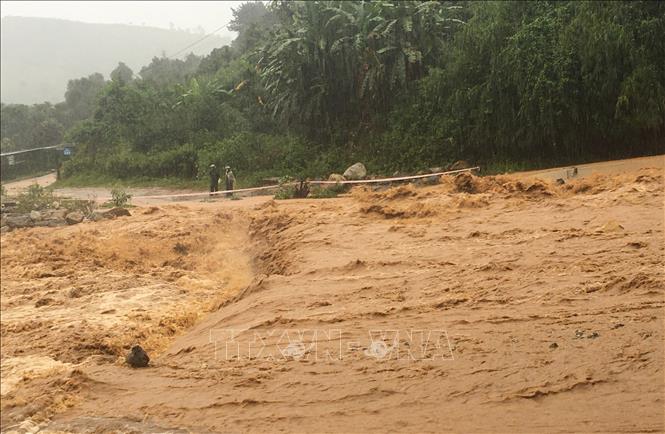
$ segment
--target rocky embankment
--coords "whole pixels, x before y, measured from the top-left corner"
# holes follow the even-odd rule
[[[64,208],[25,211],[19,210],[15,203],[3,203],[0,214],[0,230],[3,233],[19,228],[34,227],[55,227],[79,224],[86,220],[93,221],[98,221],[106,219],[110,219],[121,216],[127,216],[131,215],[127,209],[117,207],[102,211],[93,211],[89,213],[85,213],[81,211]]]

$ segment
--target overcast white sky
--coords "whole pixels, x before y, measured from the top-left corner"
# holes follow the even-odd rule
[[[172,26],[176,28],[196,30],[200,26],[207,34],[222,26],[225,27],[216,34],[222,36],[226,35],[232,38],[236,36],[233,32],[227,31],[226,26],[232,18],[232,8],[237,8],[244,1],[11,1],[1,0],[0,5],[1,17],[10,16],[41,17],[56,18],[93,23],[113,23],[143,25],[168,29]]]

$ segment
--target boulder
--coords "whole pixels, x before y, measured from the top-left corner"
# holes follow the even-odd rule
[[[77,224],[82,222],[84,218],[84,216],[81,212],[75,211],[67,214],[65,218],[66,223],[70,225]]]
[[[34,222],[38,221],[42,219],[42,213],[38,212],[40,211],[32,210],[34,211],[30,211],[29,215],[30,219]]]
[[[465,172],[457,175],[454,179],[454,184],[457,190],[457,191],[467,193],[476,193],[476,187],[473,176],[467,172]]]
[[[64,226],[67,224],[65,220],[66,219],[54,218],[44,218],[35,222],[34,221],[34,226],[39,227],[55,227]]]
[[[421,183],[425,185],[435,185],[439,183],[441,179],[441,175],[433,175],[421,179]]]
[[[346,169],[343,175],[345,179],[350,180],[358,180],[363,179],[367,176],[367,171],[365,167],[362,163],[358,162]]]
[[[459,160],[449,166],[448,170],[457,170],[466,169],[471,167],[468,162],[467,162],[463,160]]]
[[[90,215],[89,219],[96,222],[106,219],[112,219],[121,216],[131,216],[130,212],[124,208],[116,207],[105,211],[95,211]]]
[[[103,214],[105,218],[113,218],[123,216],[131,216],[130,212],[125,208],[117,207],[115,207],[103,212]]]
[[[64,220],[69,211],[66,209],[54,209],[46,211],[43,215],[43,217],[49,219],[55,219]]]
[[[8,215],[5,217],[5,221],[8,227],[12,228],[31,227],[35,224],[34,223],[30,216],[26,214],[18,214],[16,215]]]
[[[334,173],[329,176],[328,181],[333,181],[338,182],[345,181],[346,179],[344,176],[339,174]]]
[[[150,359],[147,354],[140,345],[134,345],[131,349],[129,353],[126,357],[126,362],[134,368],[138,368],[147,367]]]

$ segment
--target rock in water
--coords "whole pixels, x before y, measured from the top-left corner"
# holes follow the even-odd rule
[[[89,219],[96,222],[106,219],[113,219],[117,217],[124,216],[131,216],[130,212],[124,208],[116,207],[105,211],[96,211],[92,213],[89,217]]]
[[[130,212],[127,209],[119,207],[115,207],[103,212],[104,217],[107,218],[113,218],[123,216],[131,216]]]
[[[367,176],[367,171],[365,167],[362,163],[358,162],[346,169],[343,175],[345,179],[350,180],[358,180],[363,179]]]
[[[147,367],[150,359],[147,354],[140,345],[134,345],[131,349],[129,353],[126,358],[126,362],[132,367],[137,368]]]
[[[476,188],[473,176],[467,172],[464,172],[457,175],[454,179],[454,184],[457,190],[457,191],[467,193],[476,193]]]

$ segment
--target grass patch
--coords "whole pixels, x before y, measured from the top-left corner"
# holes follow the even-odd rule
[[[19,212],[27,213],[31,211],[41,211],[53,209],[64,209],[69,212],[76,211],[80,212],[86,217],[91,215],[97,207],[95,200],[72,199],[72,198],[56,196],[50,189],[43,187],[37,184],[32,184],[26,190],[10,198],[15,200],[16,210]],[[3,201],[9,198],[3,195]]]
[[[279,200],[302,198],[306,198],[309,194],[310,191],[308,183],[303,180],[295,181],[291,176],[287,176],[280,178],[279,187],[273,198]]]
[[[343,193],[347,192],[349,188],[347,185],[341,184],[334,184],[326,187],[322,186],[316,186],[312,188],[308,197],[317,199],[334,198]]]
[[[156,178],[142,177],[122,179],[114,178],[110,176],[85,173],[76,175],[56,181],[52,186],[55,188],[80,187],[123,187],[127,188],[148,187],[156,187],[172,189],[189,189],[200,190],[207,189],[208,185],[208,180],[193,180],[178,178]]]
[[[172,178],[160,178],[140,177],[119,179],[106,175],[100,175],[88,173],[83,173],[59,180],[49,186],[56,189],[62,188],[96,187],[111,188],[157,188],[207,191],[209,188],[209,179],[187,179],[171,177]],[[243,178],[237,178],[235,186],[235,189],[258,186],[267,175],[261,174],[253,174]]]

